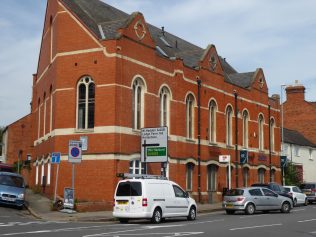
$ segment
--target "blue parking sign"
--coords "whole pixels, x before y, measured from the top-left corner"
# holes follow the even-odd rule
[[[53,164],[59,164],[60,162],[61,153],[59,152],[54,152],[52,153],[51,162]]]
[[[248,151],[246,150],[240,150],[240,164],[244,164],[248,162]]]
[[[282,168],[283,168],[287,166],[287,156],[280,156],[281,169]]]

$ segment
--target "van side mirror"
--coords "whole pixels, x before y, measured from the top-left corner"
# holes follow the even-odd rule
[[[185,192],[184,197],[187,198],[189,197],[189,193],[187,192]]]

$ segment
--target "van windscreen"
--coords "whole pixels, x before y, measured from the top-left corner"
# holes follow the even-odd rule
[[[117,189],[116,196],[141,196],[142,194],[141,182],[121,182],[118,187]]]

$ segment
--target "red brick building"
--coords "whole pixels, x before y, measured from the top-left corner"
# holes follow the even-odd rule
[[[284,127],[294,130],[298,131],[311,141],[316,144],[316,123],[315,125],[316,117],[316,102],[310,102],[305,100],[305,87],[297,82],[293,85],[286,87],[286,100],[283,104]]]
[[[200,139],[201,143],[200,158],[200,186],[201,202],[214,202],[220,200],[222,189],[227,186],[227,164],[219,163],[219,155],[232,155],[232,184],[240,186],[249,185],[254,182],[269,182],[271,165],[271,179],[281,183],[279,163],[280,141],[280,107],[278,97],[269,98],[267,85],[262,68],[253,72],[239,73],[223,58],[217,54],[216,46],[210,45],[204,49],[190,43],[164,30],[148,24],[142,14],[137,12],[130,15],[97,0],[48,0],[38,66],[33,82],[32,112],[33,144],[31,186],[41,185],[43,175],[47,178],[46,193],[53,194],[56,166],[50,164],[51,152],[62,152],[62,160],[59,172],[58,194],[62,195],[64,187],[71,186],[71,166],[68,162],[68,140],[78,140],[84,135],[88,140],[88,150],[83,152],[83,159],[81,164],[76,165],[75,181],[76,197],[79,202],[100,202],[110,206],[117,181],[116,174],[120,172],[140,173],[143,169],[140,159],[140,129],[144,127],[168,126],[168,155],[167,176],[198,197],[198,111],[200,111]],[[248,163],[241,166],[235,155],[236,138],[238,142],[238,151],[246,148],[249,152]],[[149,174],[160,174],[160,164],[148,164],[147,169]],[[198,103],[198,81],[201,81],[200,94],[200,107]],[[236,107],[238,132],[236,136]]]

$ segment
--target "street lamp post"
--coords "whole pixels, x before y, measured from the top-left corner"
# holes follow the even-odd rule
[[[284,129],[283,131],[284,126],[284,122],[283,105],[283,91],[285,86],[286,88],[286,85],[284,84],[282,85],[281,86],[280,102],[281,106],[281,155],[284,155],[284,143],[283,145],[284,139]],[[282,185],[285,185],[284,168],[285,167],[281,167],[282,171]]]
[[[197,77],[198,93],[198,201],[201,202],[201,175],[200,162],[201,164],[200,158],[201,148],[200,141],[201,131],[200,126],[201,126],[200,122],[201,118],[200,113],[200,95],[201,85],[201,81],[199,77]]]

